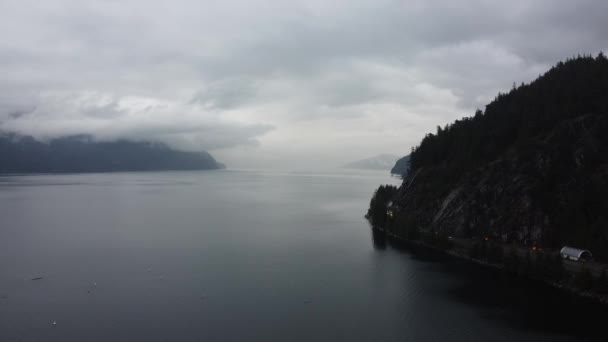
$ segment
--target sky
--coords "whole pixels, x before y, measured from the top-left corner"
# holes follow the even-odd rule
[[[339,0],[273,1],[251,0],[174,0],[170,1],[118,0],[91,1],[83,0],[0,0],[0,130],[32,135],[41,140],[76,134],[89,134],[100,140],[128,139],[142,141],[161,141],[181,150],[207,150],[230,168],[316,169],[335,166],[379,154],[405,155],[428,133],[459,118],[470,115],[516,83],[532,81],[557,62],[579,54],[593,54],[608,50],[608,0],[513,0],[509,1],[461,0]]]

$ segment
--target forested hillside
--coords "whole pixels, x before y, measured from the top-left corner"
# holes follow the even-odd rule
[[[464,118],[428,134],[412,152],[410,158],[410,172],[399,189],[394,192],[384,190],[378,193],[389,197],[373,199],[369,214],[372,224],[378,224],[380,216],[386,216],[386,204],[391,203],[394,215],[384,227],[402,236],[421,231],[435,232],[465,237],[487,236],[501,241],[557,247],[566,244],[588,248],[601,258],[608,258],[608,133],[608,59],[601,53],[598,57],[585,56],[575,58],[559,63],[532,83],[515,86],[506,94],[500,93],[483,111],[479,110],[471,117]]]

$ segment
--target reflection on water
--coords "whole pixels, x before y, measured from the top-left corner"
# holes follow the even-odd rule
[[[598,317],[607,317],[605,311],[581,304],[548,288],[519,279],[502,279],[501,274],[423,250],[400,245],[371,231],[364,217],[372,193],[379,184],[399,181],[381,172],[245,172],[227,170],[208,172],[177,172],[12,176],[0,178],[0,341],[454,341],[581,341],[606,335],[589,322]],[[564,311],[577,313],[574,317],[562,315]]]
[[[481,318],[499,323],[510,328],[542,334],[556,334],[576,340],[585,339],[603,341],[608,337],[603,325],[598,323],[598,319],[608,317],[608,308],[595,302],[566,293],[542,283],[506,274],[500,270],[491,269],[430,250],[393,239],[378,231],[372,230],[372,243],[377,250],[389,249],[400,254],[405,258],[411,258],[421,262],[433,264],[432,269],[453,280],[452,285],[434,294],[459,304],[474,308]]]
[[[372,234],[372,241],[373,245],[376,250],[385,250],[387,247],[387,239],[386,234],[375,229],[370,229],[370,230]]]

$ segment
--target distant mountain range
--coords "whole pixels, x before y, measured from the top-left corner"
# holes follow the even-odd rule
[[[399,157],[394,155],[388,154],[382,154],[376,156],[352,162],[347,164],[343,166],[343,168],[354,169],[381,170],[390,170],[395,164]]]
[[[107,142],[99,142],[94,140],[89,136],[83,135],[60,138],[45,142],[37,141],[32,137],[0,132],[0,173],[50,173],[73,172],[106,172],[129,171],[184,170],[203,170],[224,168],[224,164],[218,163],[208,152],[187,152],[175,150],[161,143],[147,142],[137,142],[122,140]]]

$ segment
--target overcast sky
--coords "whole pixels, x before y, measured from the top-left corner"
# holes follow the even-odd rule
[[[558,62],[579,53],[596,55],[600,51],[608,51],[608,0],[566,0],[454,1],[316,0],[294,1],[106,0],[102,1],[68,0],[0,0],[0,129],[30,134],[43,139],[86,132],[100,139],[160,140],[180,149],[208,150],[219,160],[234,168],[278,167],[295,169],[333,166],[382,153],[404,155],[429,131],[484,107],[499,91],[508,91],[514,82],[529,82]]]

